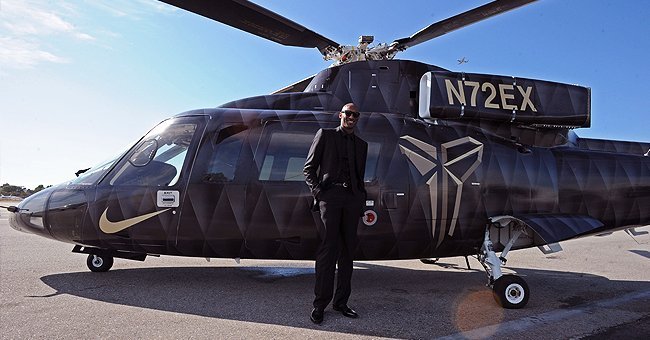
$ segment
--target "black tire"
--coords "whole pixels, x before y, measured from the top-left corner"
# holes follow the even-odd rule
[[[93,272],[105,272],[109,270],[112,266],[114,262],[114,258],[110,256],[96,255],[90,254],[87,259],[87,265],[89,269]]]
[[[438,258],[424,258],[419,260],[425,264],[434,264],[440,259]]]
[[[519,309],[524,307],[528,302],[530,295],[530,291],[528,285],[521,277],[514,275],[504,275],[495,281],[493,288],[493,295],[496,302],[502,307],[508,309]]]

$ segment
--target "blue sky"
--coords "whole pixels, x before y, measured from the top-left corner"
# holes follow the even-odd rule
[[[46,1],[0,0],[0,182],[32,188],[39,184],[52,185],[71,179],[77,169],[86,168],[118,153],[163,119],[186,110],[216,106],[231,100],[268,93],[311,75],[328,66],[316,49],[285,47],[156,1],[143,0],[83,1]],[[650,49],[650,3],[645,1],[541,0],[532,4],[448,34],[403,52],[397,57],[433,64],[455,71],[508,75],[584,85],[592,88],[592,128],[575,130],[582,137],[650,142],[650,68],[646,62]],[[259,4],[342,44],[356,44],[359,35],[375,35],[375,42],[389,42],[409,35],[432,23],[480,5],[487,1],[322,1],[256,0]],[[458,66],[457,60],[464,57],[470,62]]]

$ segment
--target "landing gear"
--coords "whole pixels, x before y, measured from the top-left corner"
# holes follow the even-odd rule
[[[516,275],[505,275],[502,273],[501,266],[506,263],[506,255],[522,231],[517,231],[513,236],[506,246],[500,257],[497,256],[493,249],[493,243],[490,241],[489,227],[486,229],[484,241],[478,256],[478,260],[483,266],[488,277],[488,287],[492,288],[494,297],[497,303],[504,308],[511,309],[519,309],[524,307],[528,302],[530,295],[530,291],[528,286],[524,279]]]
[[[104,255],[99,255],[89,254],[87,260],[87,265],[89,269],[93,272],[105,272],[109,270],[112,266],[114,262],[113,257]]]
[[[94,272],[106,272],[111,268],[114,262],[114,258],[130,259],[131,260],[144,261],[147,256],[145,253],[137,253],[115,250],[90,247],[75,245],[72,251],[74,253],[78,253],[89,254],[86,262],[89,269]]]
[[[424,258],[419,260],[425,264],[434,264],[438,262],[439,258]]]

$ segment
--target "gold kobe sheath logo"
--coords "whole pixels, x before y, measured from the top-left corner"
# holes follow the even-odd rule
[[[422,176],[428,176],[426,183],[429,189],[430,203],[431,233],[433,237],[438,239],[436,247],[440,246],[446,235],[453,236],[458,220],[462,198],[464,182],[474,173],[482,161],[483,153],[483,144],[475,139],[468,136],[440,144],[440,160],[438,156],[438,151],[435,146],[405,134],[399,138],[409,142],[418,149],[430,156],[430,160],[403,145],[398,145],[401,151]],[[449,150],[462,145],[469,146],[468,151],[454,157],[449,157]],[[456,163],[473,157],[474,161],[466,167],[454,170],[450,168]],[[438,206],[438,185],[441,181],[441,193],[453,192],[455,186],[455,193],[453,196],[453,205],[449,196],[442,194],[440,208]],[[440,209],[440,219],[437,214]],[[451,209],[451,217],[448,216]]]
[[[116,233],[148,219],[163,213],[170,209],[170,208],[138,216],[120,221],[114,222],[108,220],[107,216],[108,206],[101,216],[99,222],[99,228],[105,233],[109,234]]]

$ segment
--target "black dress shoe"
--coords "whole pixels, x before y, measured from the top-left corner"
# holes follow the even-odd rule
[[[314,308],[311,313],[310,315],[310,319],[313,323],[318,324],[322,323],[323,319],[324,311],[319,309]]]
[[[354,318],[358,318],[358,313],[353,310],[346,305],[342,306],[333,306],[333,308],[334,310],[342,313],[345,317]]]

